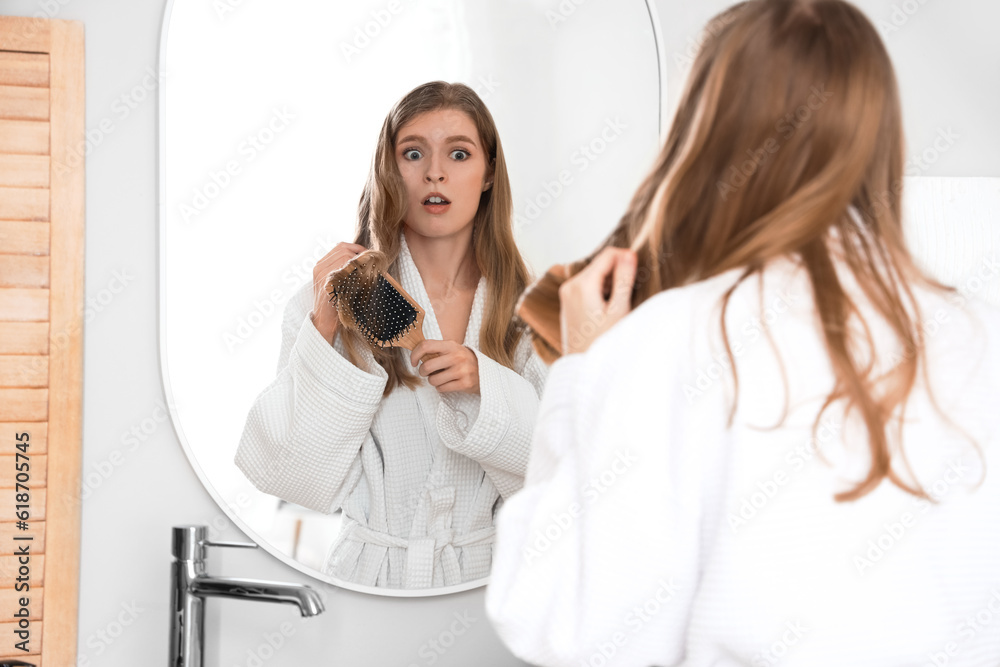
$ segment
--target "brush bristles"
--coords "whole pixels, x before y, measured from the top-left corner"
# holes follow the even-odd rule
[[[404,295],[383,277],[381,269],[384,264],[384,255],[375,251],[369,251],[361,254],[338,271],[331,273],[327,285],[327,291],[338,312],[338,318],[344,325],[362,335],[371,345],[383,348],[392,346],[414,327],[418,312]]]

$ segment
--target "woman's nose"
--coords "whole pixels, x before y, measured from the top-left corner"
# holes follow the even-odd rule
[[[432,159],[428,161],[427,169],[425,173],[425,180],[428,182],[443,182],[446,176],[445,171],[442,166],[437,160]]]

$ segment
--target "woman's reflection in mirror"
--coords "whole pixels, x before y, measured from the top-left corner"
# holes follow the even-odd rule
[[[511,190],[501,144],[492,115],[471,87],[437,81],[416,87],[395,104],[384,121],[358,211],[354,242],[341,242],[316,264],[313,281],[290,299],[284,313],[277,377],[260,393],[249,412],[235,462],[257,489],[319,512],[343,511],[344,526],[328,553],[323,572],[332,577],[361,585],[413,589],[455,585],[489,576],[492,561],[494,512],[523,485],[531,435],[548,367],[534,353],[528,330],[515,314],[515,302],[531,278],[513,238]],[[389,272],[425,310],[424,341],[413,349],[375,348],[341,324],[325,290],[327,276],[367,249],[380,250],[390,262]]]

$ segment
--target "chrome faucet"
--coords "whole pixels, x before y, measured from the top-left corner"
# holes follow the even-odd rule
[[[220,597],[297,604],[303,618],[323,613],[324,607],[318,593],[309,586],[268,581],[210,576],[205,573],[205,559],[208,546],[218,546],[256,548],[256,543],[240,543],[212,542],[207,540],[207,526],[173,526],[172,533],[171,602],[170,641],[170,667],[203,667],[204,637],[204,597]]]

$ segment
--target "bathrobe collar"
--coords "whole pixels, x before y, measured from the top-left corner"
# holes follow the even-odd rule
[[[400,235],[399,268],[400,272],[400,283],[406,292],[410,294],[424,310],[423,332],[425,338],[439,340],[443,338],[437,319],[428,296],[422,278],[413,260],[404,235],[401,230]],[[481,275],[475,293],[469,321],[466,330],[465,339],[461,344],[479,350],[479,336],[484,309],[486,285],[485,277]]]

